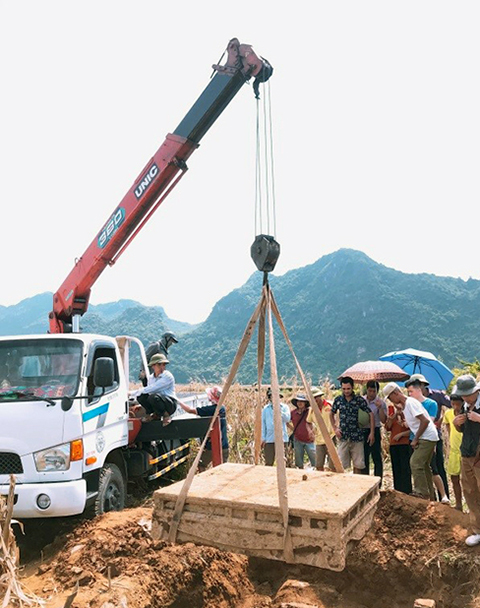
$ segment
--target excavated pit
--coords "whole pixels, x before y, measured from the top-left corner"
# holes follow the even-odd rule
[[[43,561],[26,564],[21,581],[31,590],[47,600],[46,608],[63,606],[67,597],[79,588],[72,607],[111,608],[115,607],[142,608],[157,606],[180,608],[289,608],[296,605],[327,608],[412,608],[415,598],[435,598],[438,608],[479,608],[480,548],[467,549],[464,542],[468,517],[449,507],[388,491],[381,494],[371,528],[360,541],[355,542],[347,558],[345,570],[339,572],[228,553],[215,548],[190,544],[175,545],[153,540],[150,531],[152,510],[148,508],[129,509],[84,522],[67,534],[58,537],[54,544],[45,549]]]

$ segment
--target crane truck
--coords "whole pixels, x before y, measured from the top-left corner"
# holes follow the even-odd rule
[[[154,421],[145,424],[129,415],[129,364],[131,347],[138,348],[144,369],[148,370],[144,347],[138,338],[127,336],[114,337],[81,333],[80,320],[87,310],[92,286],[106,267],[114,263],[187,171],[187,160],[198,147],[202,138],[245,83],[254,78],[254,90],[258,95],[258,85],[270,77],[273,69],[268,62],[255,54],[251,46],[232,38],[227,47],[227,58],[224,64],[213,66],[214,74],[207,86],[174,131],[169,134],[100,230],[53,297],[53,308],[49,315],[49,334],[0,337],[0,495],[8,495],[11,476],[15,476],[14,517],[21,519],[67,516],[79,514],[90,508],[99,513],[123,509],[125,502],[127,481],[138,478],[153,480],[187,460],[190,438],[204,437],[211,421],[207,418],[191,418],[174,415],[171,423],[166,426]],[[221,455],[219,431],[217,426],[212,433],[212,449]],[[196,406],[201,405],[202,395],[192,395],[182,399]]]

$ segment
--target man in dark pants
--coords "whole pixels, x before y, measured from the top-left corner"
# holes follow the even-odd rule
[[[180,406],[188,413],[197,415],[201,417],[212,417],[220,400],[222,392],[220,386],[215,386],[207,389],[206,393],[209,400],[209,405],[198,407],[191,407],[179,401]],[[228,461],[229,453],[229,447],[227,431],[226,413],[226,409],[223,404],[219,411],[220,427],[221,433],[222,459],[224,463]],[[208,439],[205,446],[204,451],[200,459],[198,467],[199,472],[204,471],[212,462],[213,456],[211,439]]]
[[[372,380],[367,382],[365,399],[370,409],[374,416],[374,441],[371,445],[368,439],[369,431],[365,430],[364,445],[364,449],[365,467],[361,473],[368,475],[370,474],[370,455],[374,464],[374,475],[383,478],[383,464],[381,438],[381,426],[386,422],[387,416],[387,409],[385,401],[378,396],[379,386],[378,382]]]
[[[433,476],[439,475],[442,480],[447,497],[449,498],[449,489],[447,476],[444,464],[444,454],[442,432],[442,427],[443,417],[442,406],[450,408],[451,406],[450,399],[443,392],[436,390],[434,391],[429,388],[429,383],[425,380],[422,384],[422,393],[426,398],[431,399],[437,403],[437,412],[434,421],[439,437],[434,455],[433,456],[431,464]],[[437,490],[440,500],[442,498]]]
[[[146,410],[147,416],[142,420],[146,422],[155,419],[163,419],[164,426],[170,422],[170,417],[175,411],[177,407],[177,400],[175,390],[175,380],[172,374],[165,369],[169,361],[163,354],[156,354],[149,360],[148,365],[153,369],[153,374],[148,377],[147,386],[133,393],[132,396],[137,398],[137,402]]]
[[[268,403],[263,407],[261,421],[262,421],[261,444],[264,456],[266,466],[273,466],[275,459],[275,443],[274,416],[271,386],[267,390],[267,397]],[[282,426],[282,434],[284,446],[284,454],[286,455],[289,440],[287,426],[291,419],[290,407],[286,404],[280,403],[281,418]],[[283,394],[279,394],[280,399],[283,398]]]
[[[480,544],[480,385],[472,375],[468,374],[458,377],[453,393],[463,398],[466,404],[462,413],[454,418],[453,423],[459,432],[463,434],[460,450],[462,458],[461,473],[461,481],[465,497],[469,510],[471,530],[472,534],[465,539],[465,543],[469,546],[475,546]]]

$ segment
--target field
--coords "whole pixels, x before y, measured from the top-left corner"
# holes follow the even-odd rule
[[[43,605],[47,608],[64,606],[101,608],[162,606],[176,608],[314,608],[412,608],[417,598],[432,598],[440,608],[480,608],[480,548],[467,549],[464,544],[468,523],[468,516],[440,503],[431,503],[387,489],[382,492],[372,529],[351,549],[344,572],[334,572],[307,567],[245,557],[205,546],[175,545],[153,540],[150,535],[152,496],[150,491],[129,495],[129,509],[94,519],[77,518],[26,528],[31,540],[22,542],[21,568],[17,571],[18,580],[31,599],[30,605]],[[227,402],[227,406],[232,462],[251,462],[253,450],[253,410],[256,389],[234,386]]]

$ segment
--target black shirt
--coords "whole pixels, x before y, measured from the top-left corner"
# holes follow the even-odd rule
[[[460,429],[463,433],[462,442],[460,448],[462,457],[472,457],[476,456],[480,438],[480,423],[472,421],[467,419]],[[480,414],[480,406],[478,398],[474,408],[470,411]]]
[[[220,425],[221,435],[222,449],[228,449],[229,446],[228,441],[227,429],[226,416],[226,410],[223,404],[219,411]],[[201,417],[212,417],[216,409],[216,404],[208,404],[210,405],[202,406],[197,408],[197,414]],[[211,450],[212,448],[210,439],[208,439],[205,446],[206,449]]]

